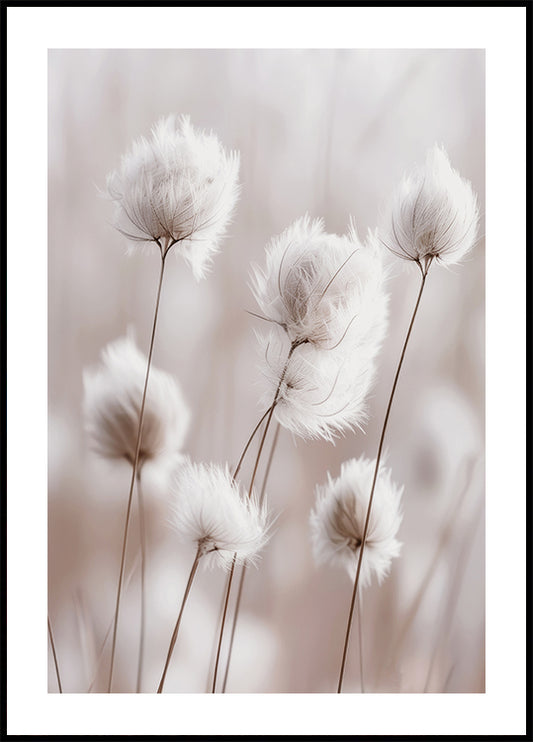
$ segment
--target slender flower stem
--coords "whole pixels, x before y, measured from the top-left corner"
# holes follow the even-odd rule
[[[144,652],[145,624],[146,605],[145,584],[146,554],[146,537],[145,518],[144,503],[141,482],[141,469],[137,474],[137,491],[138,499],[139,529],[141,560],[141,607],[140,628],[139,651],[136,690],[136,694],[141,692]]]
[[[268,416],[272,409],[273,408],[268,408],[262,416],[252,432],[243,450],[237,465],[232,475],[232,479],[234,480],[238,474],[242,465],[244,458],[252,441],[264,420]]]
[[[290,348],[274,397],[273,402],[268,411],[268,415],[261,439],[253,471],[249,489],[249,495],[251,495],[259,463],[266,437],[279,396],[282,384],[288,368],[290,360],[294,351],[303,341],[293,341]],[[219,640],[213,678],[213,694],[215,691],[218,669],[218,664],[224,631],[225,625],[226,611],[224,611],[220,629]],[[227,583],[225,599],[226,606],[228,604],[236,561],[236,555],[235,553]]]
[[[166,253],[161,250],[161,266],[155,306],[146,373],[140,411],[135,454],[132,470],[125,521],[122,547],[121,562],[117,591],[115,612],[109,677],[107,693],[111,693],[113,675],[117,630],[125,562],[127,540],[133,492],[139,461],[145,403],[154,344],[162,285],[164,273]]]
[[[157,691],[158,694],[162,693],[165,680],[168,668],[177,638],[180,625],[187,599],[193,583],[200,559],[203,555],[205,553],[200,543],[189,575],[189,576],[176,624],[172,635],[166,660],[161,679]]]
[[[344,675],[347,653],[356,598],[363,556],[370,519],[372,505],[382,452],[384,440],[394,396],[409,340],[421,299],[431,261],[428,261],[424,267],[420,266],[422,277],[419,291],[399,360],[387,406],[379,443],[369,500],[367,508],[365,523],[360,547],[356,572],[346,632],[338,683],[337,693],[341,693]]]
[[[231,633],[225,672],[222,688],[222,693],[225,693],[231,659],[236,627],[239,613],[245,576],[247,568],[247,564],[244,564],[241,572],[235,608]],[[281,425],[278,423],[276,429],[269,456],[263,480],[259,503],[261,507],[265,496],[266,486],[279,435]]]
[[[51,624],[49,617],[48,618],[48,630],[49,636],[52,652],[55,668],[57,680],[59,691],[59,693],[63,693],[62,688],[58,663],[53,636]]]
[[[216,683],[223,636],[229,600],[236,562],[237,553],[234,553],[231,567],[228,578],[224,601],[224,605],[221,624],[214,669],[212,687],[212,693],[216,693]]]
[[[92,680],[87,692],[87,693],[91,693],[98,677],[100,665],[102,664],[102,660],[104,656],[104,650],[112,631],[113,623],[113,618],[111,618],[103,640],[101,644],[96,662]],[[135,560],[130,572],[125,579],[123,589],[127,589],[136,571],[138,558],[138,556]]]
[[[362,625],[363,618],[362,617],[362,595],[359,591],[358,600],[358,627],[359,649],[360,675],[361,693],[365,693],[364,677],[363,664],[363,643],[362,638],[363,634]]]

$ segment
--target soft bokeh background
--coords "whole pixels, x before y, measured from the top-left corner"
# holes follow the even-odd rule
[[[405,485],[402,553],[383,586],[371,586],[363,595],[364,676],[366,692],[484,692],[484,52],[477,50],[54,50],[49,52],[49,608],[65,692],[85,692],[96,675],[93,691],[105,691],[109,643],[96,671],[104,639],[112,619],[129,478],[128,467],[98,461],[87,449],[82,416],[82,369],[98,362],[101,349],[133,326],[140,349],[147,351],[159,266],[157,253],[126,255],[125,239],[110,226],[112,206],[98,194],[133,138],[148,133],[155,120],[169,112],[188,113],[195,126],[215,131],[226,148],[240,150],[242,193],[232,224],[208,279],[198,284],[178,256],[167,263],[153,363],[177,376],[192,411],[192,422],[184,451],[197,460],[235,463],[261,413],[259,360],[253,331],[259,322],[244,311],[256,309],[248,287],[250,261],[262,262],[266,242],[300,215],[323,216],[329,232],[343,233],[353,215],[361,234],[378,225],[390,194],[403,172],[423,160],[427,147],[443,143],[454,166],[473,183],[481,209],[480,239],[465,264],[449,270],[433,266],[398,388],[386,438],[387,460],[395,480]],[[308,527],[316,483],[338,473],[342,461],[358,454],[375,455],[387,397],[419,283],[418,269],[391,259],[391,318],[365,434],[349,435],[333,444],[296,440],[282,430],[268,485],[269,505],[278,516],[276,530],[258,569],[248,573],[227,692],[326,693],[335,691],[352,586],[346,574],[313,564]],[[167,498],[155,472],[146,472],[145,491],[149,531],[148,604],[144,692],[156,690],[194,552],[177,541],[167,523]],[[201,692],[207,691],[225,576],[221,572],[200,572],[190,597],[164,691]],[[135,690],[139,625],[138,526],[134,512],[127,569],[130,576],[121,609],[114,690],[128,692]],[[359,655],[355,622],[345,680],[345,691],[360,692]],[[58,690],[51,658],[48,690]]]

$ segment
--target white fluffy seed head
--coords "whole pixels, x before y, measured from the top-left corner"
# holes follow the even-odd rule
[[[424,267],[434,259],[446,265],[452,265],[461,261],[472,247],[476,237],[479,215],[476,197],[469,181],[465,180],[451,167],[447,153],[436,144],[427,154],[425,164],[403,178],[394,195],[389,221],[384,231],[384,242],[391,251],[399,257],[417,262]]]
[[[239,156],[236,152],[226,153],[215,135],[195,130],[186,115],[178,117],[172,115],[161,119],[153,128],[150,140],[142,137],[133,143],[128,153],[123,156],[119,169],[109,175],[107,181],[108,193],[115,203],[115,226],[133,243],[151,242],[160,244],[163,254],[173,245],[190,265],[197,280],[204,276],[218,247],[218,242],[225,230],[238,197]]]
[[[271,405],[281,378],[281,384],[274,412],[274,416],[281,425],[295,434],[304,438],[321,438],[332,442],[337,436],[360,427],[366,420],[366,398],[375,376],[375,365],[373,359],[366,354],[349,354],[332,351],[321,351],[311,344],[302,344],[293,351],[288,362],[290,343],[286,334],[276,327],[268,335],[258,336],[263,353],[263,374],[267,381],[267,387],[261,401],[264,407]]]
[[[135,456],[139,420],[147,363],[147,358],[138,349],[131,337],[123,337],[111,343],[101,353],[101,363],[98,367],[83,371],[84,395],[83,409],[86,429],[92,449],[103,457],[111,459],[124,459],[133,464]],[[181,449],[189,424],[190,414],[177,381],[170,375],[152,366],[146,396],[139,460],[141,465],[147,461],[173,456]]]
[[[188,460],[176,470],[172,487],[173,502],[172,507],[172,523],[177,532],[185,539],[191,541],[204,554],[202,562],[210,566],[218,564],[226,568],[230,568],[235,552],[237,563],[253,563],[268,539],[267,511],[265,504],[261,507],[255,494],[242,493],[230,474],[228,468],[212,464],[196,464]]]
[[[252,291],[264,317],[285,330],[291,342],[310,343],[323,350],[357,345],[363,337],[373,336],[378,345],[383,337],[386,317],[387,299],[383,289],[384,275],[382,255],[376,240],[371,238],[366,246],[361,244],[353,226],[345,237],[325,233],[322,220],[311,220],[306,216],[296,221],[280,235],[272,240],[266,251],[266,267],[252,266]]]
[[[316,486],[316,503],[310,518],[313,551],[317,564],[329,563],[347,570],[353,580],[355,577],[376,461],[362,457],[342,463],[340,477],[333,479],[329,474],[326,484]],[[396,537],[402,518],[400,503],[403,490],[392,481],[390,471],[380,466],[375,489],[360,575],[360,582],[363,587],[368,586],[374,574],[380,583],[389,571],[392,559],[399,556],[401,546]]]

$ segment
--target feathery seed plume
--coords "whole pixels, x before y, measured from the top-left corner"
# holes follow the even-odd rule
[[[385,231],[384,241],[388,248],[399,257],[425,265],[434,258],[445,265],[452,265],[460,262],[471,248],[475,240],[479,215],[476,197],[469,181],[465,180],[451,167],[447,153],[436,145],[427,152],[425,164],[403,178],[394,196],[389,226]]]
[[[282,378],[273,417],[284,427],[300,437],[314,439],[321,438],[332,442],[336,436],[359,427],[366,421],[366,398],[375,376],[375,365],[373,360],[363,355],[320,351],[310,344],[300,345],[287,361],[290,345],[287,337],[274,330],[267,336],[259,336],[261,345],[266,347],[263,370],[268,385],[261,401],[265,407],[272,403],[273,396]]]
[[[250,496],[242,492],[231,476],[228,469],[214,464],[195,464],[188,460],[176,471],[172,488],[173,502],[172,524],[178,533],[202,550],[204,564],[219,564],[227,568],[231,567],[235,552],[237,562],[254,562],[268,539],[268,529],[266,505],[260,506],[255,493]]]
[[[266,250],[266,265],[264,269],[256,265],[252,266],[252,292],[265,318],[284,329],[292,343],[310,343],[323,350],[356,344],[367,335],[377,336],[378,344],[384,335],[383,323],[386,310],[386,298],[383,292],[383,267],[381,255],[375,240],[366,245],[361,244],[352,224],[347,237],[325,233],[322,219],[311,220],[306,216],[297,220],[279,236],[274,238]]]
[[[132,242],[153,242],[159,245],[163,257],[174,244],[191,267],[197,279],[204,277],[218,243],[225,230],[236,202],[239,190],[238,182],[239,156],[234,152],[227,154],[213,133],[208,134],[193,129],[188,116],[169,116],[161,119],[153,128],[151,139],[139,138],[122,158],[119,169],[108,175],[107,190],[116,207],[115,214],[115,226]]]
[[[329,474],[327,483],[316,487],[316,504],[310,518],[313,551],[317,564],[329,563],[345,568],[351,577],[355,577],[376,460],[361,457],[342,463],[340,477],[333,479]],[[374,573],[380,583],[389,570],[392,559],[399,555],[401,546],[396,537],[402,518],[400,503],[403,490],[392,481],[390,471],[380,465],[361,569],[360,578],[362,586],[368,586]]]
[[[93,449],[101,456],[112,459],[125,458],[130,464],[134,461],[147,360],[130,337],[123,337],[107,345],[101,353],[101,366],[83,372],[84,396],[83,408],[86,428]],[[189,424],[190,414],[177,381],[170,374],[152,367],[145,405],[139,462],[175,455],[181,449]]]
[[[276,397],[275,415],[279,423],[298,435],[332,440],[334,436],[361,425],[365,418],[365,400],[374,378],[375,360],[386,332],[388,297],[384,290],[385,274],[381,249],[375,236],[370,233],[365,245],[360,242],[352,224],[347,236],[325,234],[322,221],[305,217],[296,221],[267,247],[266,268],[253,267],[252,290],[265,319],[271,322],[271,332],[258,336],[264,360],[265,375],[269,383],[267,405]]]

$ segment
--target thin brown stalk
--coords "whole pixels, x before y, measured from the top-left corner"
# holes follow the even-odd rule
[[[158,694],[162,693],[165,680],[168,668],[177,638],[180,625],[185,606],[192,586],[199,562],[204,553],[205,553],[200,543],[198,548],[189,576],[175,627],[171,639],[163,672],[157,691]]]
[[[87,692],[91,693],[98,677],[99,671],[104,655],[104,650],[113,627],[113,618],[111,618],[108,625],[103,641],[102,641],[96,661],[92,679]],[[137,564],[140,560],[140,556],[138,554],[134,562],[134,563],[124,581],[123,589],[127,590],[137,569]]]
[[[259,446],[250,483],[249,494],[251,495],[264,445],[266,437],[279,396],[282,384],[288,368],[290,360],[294,351],[302,342],[293,341],[290,348],[274,397],[273,402],[268,411],[268,415]],[[215,692],[218,669],[218,664],[225,626],[226,611],[224,611],[223,617],[220,629],[217,656],[213,676],[213,693]],[[230,576],[227,583],[226,594],[224,599],[226,604],[228,603],[235,568],[236,558],[235,553],[230,572]],[[243,457],[241,455],[241,462]]]
[[[247,568],[245,563],[242,568],[239,584],[238,592],[235,607],[232,627],[229,645],[228,654],[222,688],[222,693],[225,693],[232,653],[237,622],[239,613],[245,576]],[[268,479],[280,431],[280,424],[278,423],[276,429],[269,456],[264,476],[259,502],[260,506],[263,503]]]
[[[48,618],[48,631],[52,652],[55,668],[57,680],[58,685],[59,693],[62,693],[62,687],[57,657],[53,636],[51,624],[49,617]]]
[[[362,562],[370,519],[372,505],[383,447],[384,440],[392,405],[393,400],[406,351],[423,292],[431,260],[429,260],[423,268],[419,263],[422,277],[419,291],[401,353],[390,394],[382,427],[369,499],[359,554],[347,625],[337,690],[341,694],[352,622],[359,581]]]
[[[223,635],[231,589],[235,569],[237,553],[234,553],[231,568],[229,572],[225,594],[224,600],[224,604],[218,643],[213,676],[212,688],[211,692],[216,693],[216,685]]]
[[[139,470],[137,474],[137,490],[138,500],[139,530],[141,561],[141,607],[140,626],[139,649],[136,689],[137,694],[141,692],[144,655],[145,625],[146,604],[145,583],[146,555],[146,539],[145,516],[144,503],[141,482],[141,471]]]
[[[139,419],[135,455],[132,470],[124,528],[124,532],[122,546],[121,561],[116,600],[110,667],[107,693],[111,692],[112,686],[118,621],[119,617],[120,603],[124,573],[127,540],[131,509],[133,492],[139,461],[145,403],[152,358],[160,300],[165,264],[165,254],[161,249],[161,266],[154,313],[146,372]]]
[[[363,664],[363,629],[362,625],[363,621],[362,608],[362,595],[363,594],[359,593],[358,598],[358,628],[359,650],[360,671],[360,675],[361,693],[365,693],[364,677]]]

